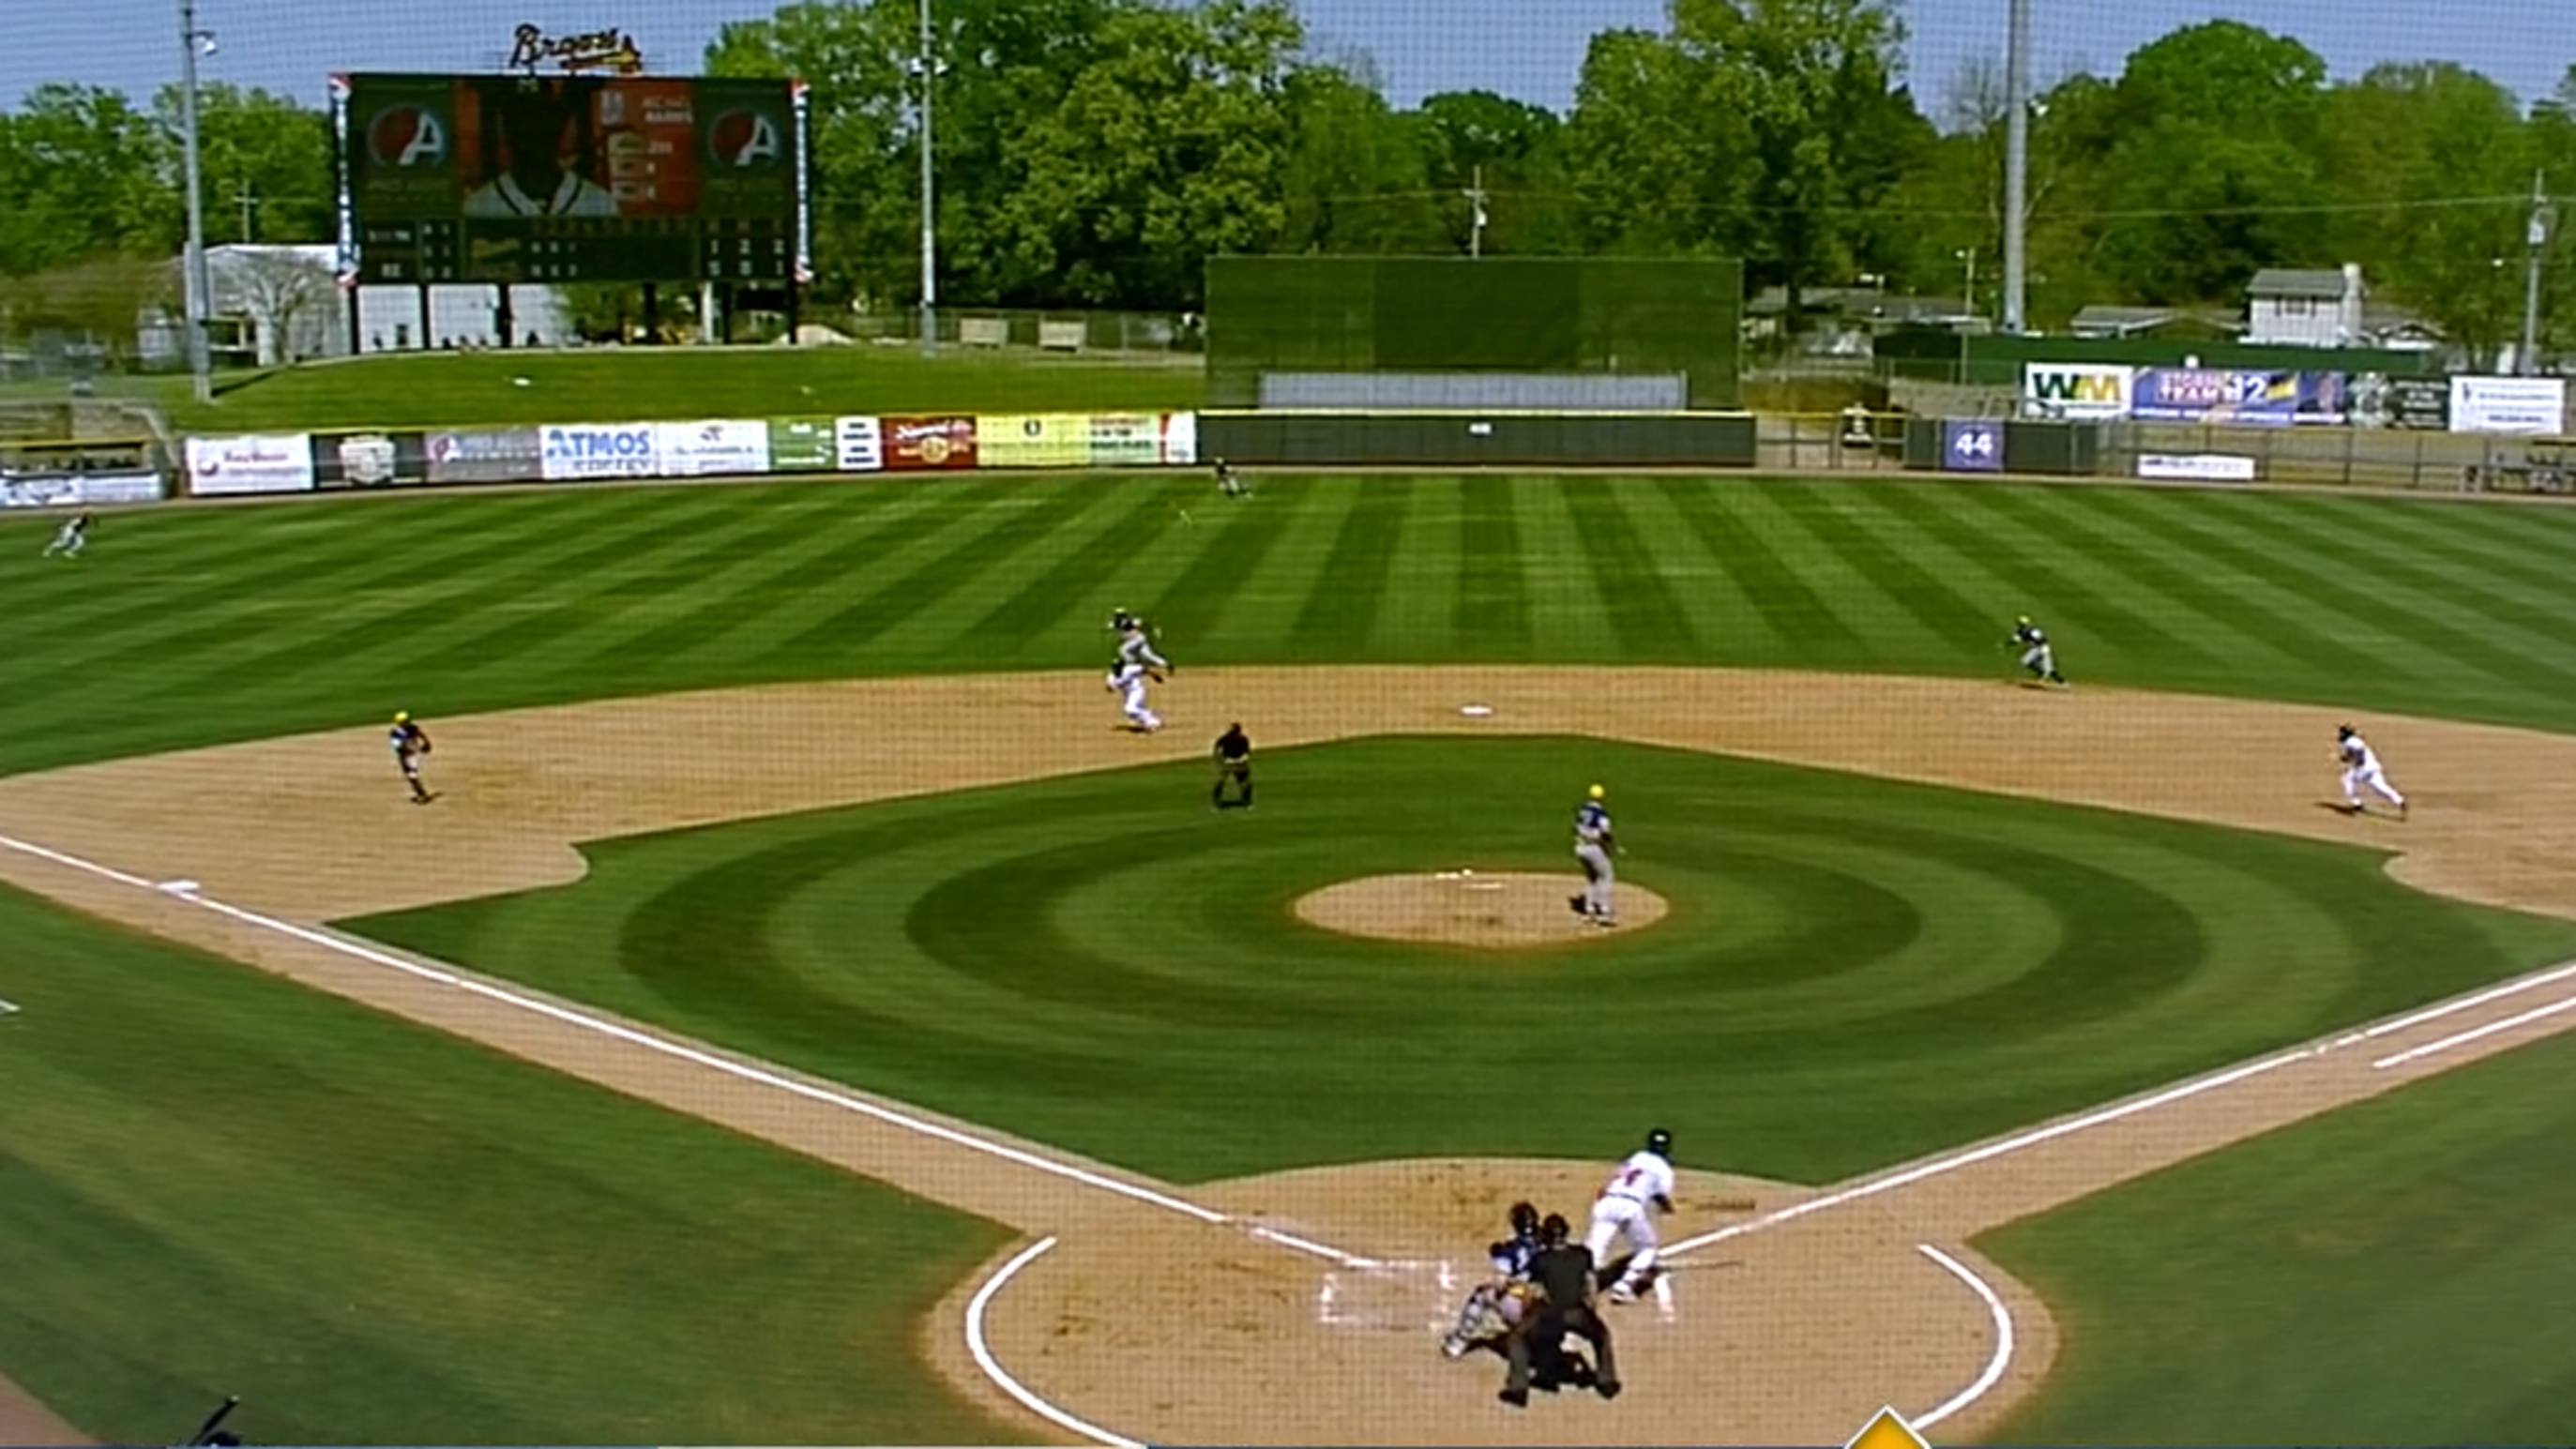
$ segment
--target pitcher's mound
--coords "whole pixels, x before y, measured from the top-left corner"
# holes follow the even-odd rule
[[[1336,884],[1300,898],[1293,907],[1301,919],[1318,927],[1356,936],[1502,950],[1558,946],[1573,942],[1615,939],[1656,923],[1669,912],[1666,900],[1651,892],[1625,882],[1616,887],[1617,925],[1607,929],[1576,914],[1569,901],[1582,892],[1583,882],[1577,874],[1491,873],[1462,869],[1432,873],[1371,877]]]

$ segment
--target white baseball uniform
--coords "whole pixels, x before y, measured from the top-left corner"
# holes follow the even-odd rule
[[[1122,661],[1106,677],[1107,688],[1123,695],[1123,712],[1138,729],[1148,732],[1159,730],[1163,724],[1161,718],[1147,706],[1147,665],[1136,661]]]
[[[2406,807],[2405,798],[2385,778],[2382,766],[2373,750],[2358,733],[2341,737],[2338,754],[2347,766],[2341,781],[2347,807],[2358,810],[2362,807],[2361,792],[2366,789],[2378,795],[2403,812]]]
[[[1656,1198],[1671,1199],[1676,1187],[1674,1168],[1664,1156],[1642,1148],[1625,1160],[1602,1189],[1593,1206],[1586,1245],[1596,1264],[1605,1263],[1612,1243],[1624,1234],[1634,1253],[1614,1288],[1632,1290],[1657,1261],[1660,1239],[1653,1217]]]

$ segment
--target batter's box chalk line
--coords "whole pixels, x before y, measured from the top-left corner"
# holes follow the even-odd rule
[[[1398,1333],[1441,1332],[1454,1324],[1464,1284],[1453,1262],[1425,1260],[1376,1260],[1357,1265],[1324,1270],[1319,1274],[1315,1302],[1318,1325],[1336,1329]]]

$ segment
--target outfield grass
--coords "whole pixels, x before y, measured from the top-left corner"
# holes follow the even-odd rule
[[[917,1341],[919,1317],[1006,1236],[1003,1231],[810,1162],[252,972],[107,929],[0,888],[0,993],[24,1009],[0,1024],[0,1367],[86,1431],[120,1443],[173,1443],[227,1393],[246,1399],[233,1429],[269,1443],[965,1443],[1020,1437],[960,1406],[931,1380]]]
[[[2564,1087],[2576,1067],[2576,1039],[2558,1037],[2311,1121],[1989,1236],[1980,1246],[2043,1293],[2065,1336],[2049,1390],[1993,1436],[1995,1442],[2066,1445],[2207,1443],[2219,1425],[2229,1442],[2253,1444],[2563,1444],[2576,1417],[2576,1377],[2556,1313],[2576,1298],[2576,1223],[2562,1208],[2576,1188],[2576,1109]]]
[[[1075,357],[948,350],[930,360],[911,350],[855,346],[834,348],[741,347],[400,354],[227,376],[211,404],[196,403],[186,376],[107,379],[100,391],[152,403],[183,433],[296,432],[352,428],[462,427],[848,413],[1194,410],[1204,403],[1203,373],[1195,356],[1112,362]],[[0,394],[59,401],[61,384]]]
[[[1096,665],[1112,605],[1144,609],[1183,664],[1491,661],[1728,664],[2001,677],[2012,665],[2000,642],[2015,612],[2037,614],[2075,681],[2248,695],[2576,730],[2576,615],[2562,599],[2576,561],[2576,513],[2352,498],[2029,486],[1512,476],[1278,477],[1248,504],[1221,508],[1199,477],[1022,478],[989,475],[953,481],[389,496],[322,504],[118,514],[79,563],[39,560],[46,524],[0,519],[0,570],[11,592],[12,646],[0,663],[0,771],[374,720],[398,705],[434,716],[571,698],[813,678]]]
[[[1328,1162],[1466,1153],[1584,1157],[1633,1134],[1642,1100],[1705,1159],[1760,1176],[1823,1183],[2167,1082],[2576,953],[2576,924],[2467,907],[2390,883],[2375,852],[1600,741],[1386,739],[1268,754],[1256,815],[1210,812],[1202,767],[1187,763],[604,843],[578,885],[353,923],[364,933],[1172,1180],[1193,1181]],[[1559,836],[1566,798],[1593,776],[1619,781],[1628,874],[1673,900],[1678,916],[1653,931],[1516,958],[1352,938],[1305,927],[1289,911],[1299,894],[1352,877],[1456,867],[1573,872]],[[1606,1039],[1653,1082],[1614,1070],[1564,1073],[1522,1106],[1530,1062],[1558,1051],[1586,1059]]]

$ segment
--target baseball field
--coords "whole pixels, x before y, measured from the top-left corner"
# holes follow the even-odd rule
[[[49,523],[0,520],[12,623],[0,683],[0,1374],[0,1430],[165,1441],[228,1392],[264,1442],[1840,1443],[1885,1403],[1943,1442],[2541,1442],[2563,1435],[2576,1395],[2540,1310],[2576,1289],[2576,1110],[2564,1098],[2576,959],[2576,515],[2546,504],[2062,485],[1479,474],[1264,476],[1232,503],[1194,473],[403,494],[111,514],[80,560],[39,559]],[[1629,1393],[1501,1408],[1493,1359],[1443,1360],[1437,1338],[1515,1197],[1581,1219],[1600,1176],[1652,1125],[1672,1130],[1684,1181],[1661,1291],[1615,1316]],[[1618,820],[1624,924],[1592,931],[1570,915],[1572,810],[1596,782]],[[1130,734],[1102,680],[1113,608],[1151,619],[1176,670],[1152,695],[1166,730]],[[2378,748],[2410,812],[2342,813],[2333,742],[2348,721]],[[1239,720],[1256,742],[1257,809],[1211,810],[1209,740]],[[2072,690],[2029,688],[2002,641],[2022,612],[2048,627]],[[394,710],[426,723],[434,803],[410,804],[384,744]]]

